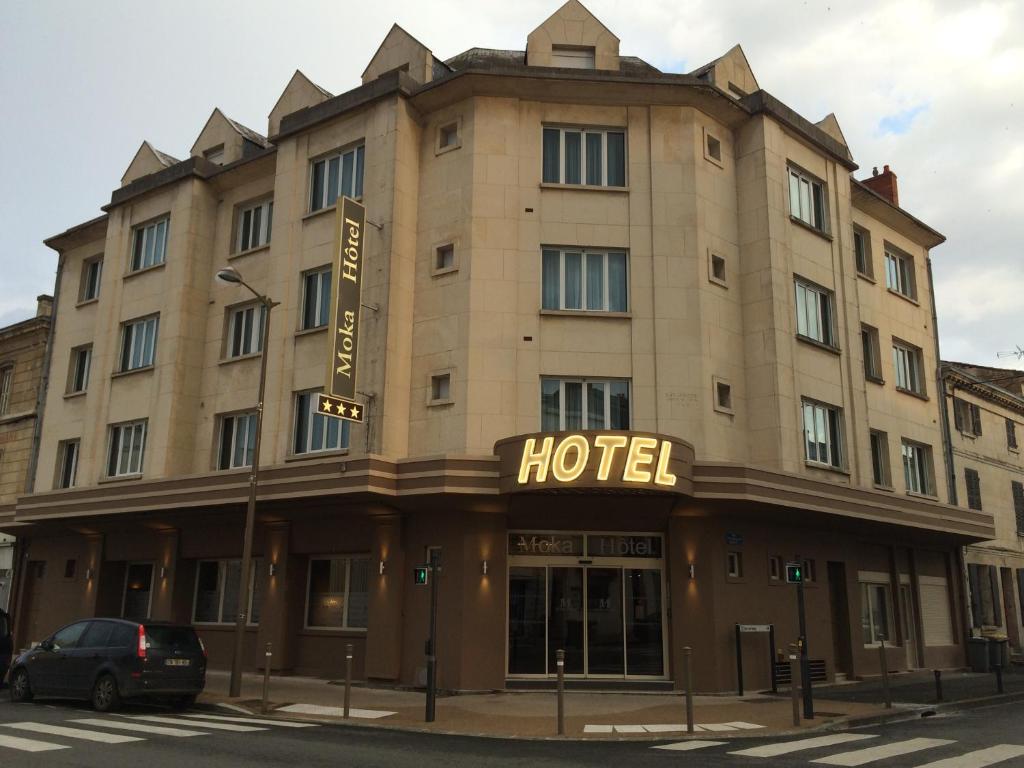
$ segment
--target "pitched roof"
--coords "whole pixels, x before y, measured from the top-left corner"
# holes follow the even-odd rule
[[[473,68],[478,69],[502,69],[515,68],[528,69],[525,51],[483,48],[472,48],[446,60],[445,64],[451,69],[456,71]],[[620,73],[630,75],[642,75],[661,74],[659,70],[640,58],[631,56],[620,56]]]
[[[269,148],[271,145],[267,138],[253,130],[224,115],[226,120],[236,132],[237,132],[244,138],[257,144],[263,148]]]
[[[147,141],[144,142],[154,154],[158,160],[162,164],[167,167],[169,167],[180,162],[181,161],[170,155],[159,150]]]

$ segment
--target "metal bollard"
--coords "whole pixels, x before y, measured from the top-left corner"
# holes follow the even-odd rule
[[[794,643],[789,645],[789,659],[792,707],[792,718],[794,726],[800,726],[800,699],[798,681],[800,667],[797,654],[798,646]]]
[[[885,708],[892,708],[892,701],[888,675],[885,642],[885,638],[880,638],[879,652],[881,673],[882,679],[885,704]]]
[[[562,649],[557,649],[556,654],[557,682],[557,731],[558,735],[565,735],[564,710],[564,697],[565,689],[564,685],[565,651]]]
[[[266,643],[263,687],[261,711],[264,715],[268,712],[269,700],[269,690],[270,674],[272,654],[272,643]]]
[[[998,695],[1004,693],[1003,677],[1002,664],[995,664],[994,669],[996,678],[997,690]]]
[[[692,648],[687,646],[683,648],[684,660],[684,679],[686,706],[686,712],[687,732],[692,734],[695,730],[694,719],[692,672]]]
[[[943,695],[942,683],[940,670],[934,670],[935,685],[936,691],[936,700],[941,703],[944,700]]]
[[[353,648],[353,644],[346,644],[346,652],[344,702],[344,711],[343,718],[348,719],[350,715],[350,705],[351,683],[352,670]]]

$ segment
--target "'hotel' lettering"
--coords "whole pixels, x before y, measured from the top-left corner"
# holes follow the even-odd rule
[[[622,466],[621,480],[630,483],[649,483],[674,488],[677,476],[669,471],[672,445],[670,441],[643,436],[609,435],[593,436],[593,445],[600,455],[596,475],[598,481],[604,482],[610,480],[615,465]],[[590,459],[591,445],[586,436],[574,433],[565,437],[555,447],[555,438],[551,436],[542,438],[538,449],[536,438],[527,438],[524,444],[518,477],[519,484],[529,483],[532,479],[540,483],[547,482],[549,472],[559,483],[569,483],[578,479],[585,471]],[[654,472],[647,468],[654,464]],[[625,448],[624,458],[620,451]]]

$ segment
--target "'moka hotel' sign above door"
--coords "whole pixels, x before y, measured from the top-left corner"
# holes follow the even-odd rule
[[[500,457],[500,486],[503,493],[531,491],[607,490],[682,493],[691,493],[692,487],[693,447],[677,439],[659,434],[622,431],[583,431],[548,434],[542,433],[522,435],[500,441],[495,446],[495,453]]]

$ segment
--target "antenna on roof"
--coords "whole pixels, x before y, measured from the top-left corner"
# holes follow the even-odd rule
[[[1024,347],[1017,345],[1015,350],[1011,351],[999,352],[997,354],[997,358],[1016,357],[1018,361],[1024,360]]]

